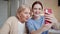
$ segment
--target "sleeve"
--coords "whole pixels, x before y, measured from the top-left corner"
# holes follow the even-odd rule
[[[9,29],[10,29],[8,24],[6,22],[1,29],[0,32],[0,34],[8,34],[9,33]]]
[[[10,25],[11,19],[9,18],[4,24],[0,30],[0,34],[9,34],[10,29]]]
[[[52,27],[54,28],[52,29],[57,29],[58,31],[59,27],[59,23],[54,23]]]
[[[60,29],[59,27],[59,23],[57,19],[54,17],[54,21],[56,22],[54,22],[52,27],[55,29]]]
[[[32,21],[28,22],[27,23],[27,27],[29,31],[29,32],[34,31],[35,31],[35,28],[33,23],[32,22]]]

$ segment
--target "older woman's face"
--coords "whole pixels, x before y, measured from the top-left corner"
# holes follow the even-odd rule
[[[33,8],[33,14],[35,17],[39,17],[42,12],[42,8],[40,4],[35,4]]]
[[[29,19],[30,15],[30,9],[26,8],[25,10],[20,13],[20,17],[22,21],[27,21]]]

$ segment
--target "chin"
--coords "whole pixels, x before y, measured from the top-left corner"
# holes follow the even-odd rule
[[[38,14],[36,15],[34,16],[41,16]]]
[[[26,19],[25,22],[27,21]]]
[[[35,17],[39,17],[39,15],[35,15]]]

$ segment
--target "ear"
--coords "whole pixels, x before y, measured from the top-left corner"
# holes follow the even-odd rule
[[[20,18],[20,14],[18,13],[17,12],[17,17]]]

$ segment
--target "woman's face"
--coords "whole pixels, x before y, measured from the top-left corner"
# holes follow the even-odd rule
[[[27,8],[21,12],[20,15],[21,21],[25,21],[24,22],[28,20],[30,16],[30,9]]]
[[[35,17],[39,17],[42,12],[42,8],[40,4],[35,4],[33,8],[33,14]]]

